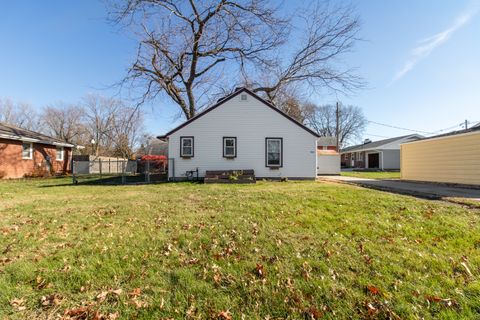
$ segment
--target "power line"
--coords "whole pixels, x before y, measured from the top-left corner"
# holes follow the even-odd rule
[[[448,131],[459,127],[465,127],[465,122],[462,122],[454,126],[438,130],[433,133],[439,133],[444,131]],[[474,125],[480,122],[480,121],[467,121],[467,125],[471,125],[472,124]]]
[[[379,135],[367,133],[364,135],[377,137],[384,138],[391,138],[391,137]]]
[[[438,130],[434,132],[433,133],[433,134],[438,133],[445,131],[451,130],[459,127],[465,124],[463,123],[459,123],[461,124],[457,124],[457,125],[442,129]]]
[[[428,134],[435,134],[432,132],[428,132],[420,130],[416,130],[400,127],[392,125],[381,123],[369,120],[366,120],[370,123],[374,123],[373,124],[379,125],[396,129],[408,131],[421,133]]]

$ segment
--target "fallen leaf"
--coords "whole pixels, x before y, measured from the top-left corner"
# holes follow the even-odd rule
[[[323,312],[319,310],[315,307],[311,306],[313,307],[311,307],[305,311],[305,315],[310,319],[316,320],[322,318],[324,314],[323,313]]]
[[[69,309],[65,310],[64,315],[70,318],[71,319],[80,320],[84,320],[89,318],[90,310],[89,308],[85,307],[78,307],[80,308]]]
[[[136,297],[141,295],[141,290],[140,288],[136,288],[134,289],[129,293],[127,294],[131,297]]]
[[[261,277],[259,278],[263,278],[265,277],[265,273],[264,266],[260,264],[256,264],[255,272],[257,276]]]
[[[24,307],[25,300],[22,298],[19,299],[15,298],[10,301],[11,306],[15,308],[18,311],[22,311],[26,309],[25,305]]]
[[[442,298],[438,297],[439,296],[434,296],[426,295],[425,298],[427,301],[432,302],[438,302],[442,301]]]
[[[221,319],[226,320],[230,320],[232,319],[232,315],[228,310],[226,311],[222,311],[218,313],[218,318]]]
[[[124,291],[120,288],[118,289],[110,291],[118,296],[122,294],[121,293]]]
[[[380,291],[377,287],[371,285],[367,285],[367,291],[373,295],[377,295],[381,292]]]
[[[50,295],[41,297],[40,302],[43,307],[49,307],[59,305],[63,299],[59,294],[58,294],[55,293]]]
[[[138,309],[142,308],[146,308],[148,305],[148,303],[144,301],[136,299],[137,298],[135,298],[131,300],[131,303]]]
[[[377,310],[373,305],[372,303],[368,302],[366,302],[365,305],[367,309],[369,315],[374,315],[377,311]]]
[[[215,273],[213,277],[215,283],[218,283],[216,284],[220,283],[221,279],[221,275],[219,273]]]

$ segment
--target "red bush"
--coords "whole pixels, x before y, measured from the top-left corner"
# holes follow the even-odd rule
[[[141,161],[163,161],[167,160],[167,157],[163,155],[145,155],[141,157]]]

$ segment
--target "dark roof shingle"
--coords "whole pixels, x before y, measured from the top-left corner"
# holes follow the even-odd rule
[[[41,133],[25,129],[1,122],[0,123],[0,138],[15,140],[32,140],[37,141],[40,143],[46,144],[68,146],[72,147],[75,146],[59,139],[48,136]]]

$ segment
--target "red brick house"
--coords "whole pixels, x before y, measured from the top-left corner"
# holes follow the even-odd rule
[[[20,128],[4,123],[0,123],[0,178],[16,178],[40,176],[46,176],[60,174],[64,174],[70,171],[70,167],[73,144],[66,143],[58,139],[47,136],[40,133]]]

